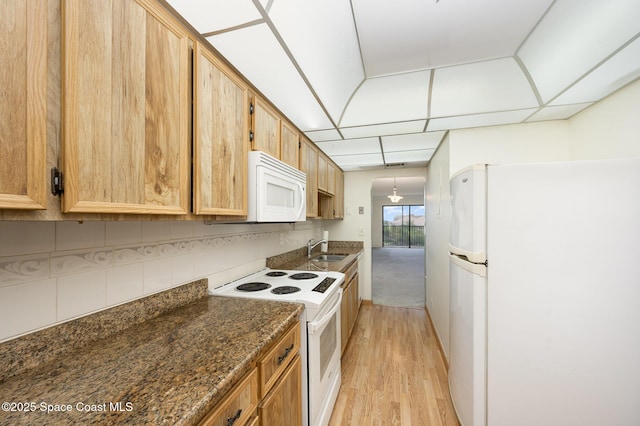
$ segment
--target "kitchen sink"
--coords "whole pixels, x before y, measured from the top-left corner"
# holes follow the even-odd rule
[[[349,255],[343,254],[320,254],[312,256],[310,260],[316,262],[337,262],[341,261],[347,257]]]

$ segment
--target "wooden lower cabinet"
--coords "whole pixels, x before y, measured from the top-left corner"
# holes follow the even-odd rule
[[[256,416],[256,409],[258,405],[258,375],[257,368],[253,368],[229,393],[217,407],[212,411],[200,422],[199,426],[223,426],[251,424]]]
[[[298,426],[302,425],[302,367],[299,353],[300,347],[300,323],[296,322],[282,336],[277,342],[269,346],[258,359],[255,366],[200,422],[198,426]]]
[[[302,392],[302,378],[301,359],[299,355],[296,356],[266,397],[260,403],[258,411],[260,419],[262,425],[277,426],[293,426],[302,424],[302,402],[301,398]]]
[[[346,347],[356,322],[359,309],[359,286],[358,263],[357,261],[349,267],[345,273],[345,282],[343,285],[343,295],[341,305],[341,352],[343,353]]]

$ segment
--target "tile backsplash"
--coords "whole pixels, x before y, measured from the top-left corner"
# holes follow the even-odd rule
[[[265,224],[255,225],[233,224],[207,224],[191,221],[124,221],[104,222],[100,221],[70,222],[0,222],[0,342],[37,330],[111,307],[262,259],[305,246],[307,239],[321,237],[321,221],[311,221],[294,224]]]

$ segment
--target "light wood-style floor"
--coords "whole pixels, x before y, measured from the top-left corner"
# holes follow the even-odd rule
[[[352,337],[342,357],[342,384],[329,426],[349,425],[459,425],[450,399],[445,365],[441,357],[435,335],[423,308],[401,308],[363,304]]]

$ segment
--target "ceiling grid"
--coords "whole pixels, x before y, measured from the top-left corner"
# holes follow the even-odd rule
[[[635,0],[525,0],[518,2],[503,0],[441,2],[418,0],[397,0],[391,4],[385,0],[326,0],[302,4],[297,0],[166,0],[299,128],[344,170],[383,168],[388,163],[405,162],[407,167],[425,166],[446,131],[474,127],[566,119],[640,77],[640,2]],[[367,144],[368,137],[378,141],[373,145]]]

